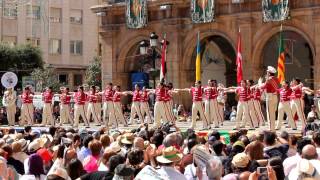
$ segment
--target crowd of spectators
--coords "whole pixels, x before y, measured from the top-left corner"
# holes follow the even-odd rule
[[[281,180],[287,179],[292,180],[305,180],[320,179],[320,131],[308,131],[305,136],[290,134],[284,131],[279,134],[268,131],[248,132],[244,130],[230,132],[230,139],[223,138],[221,134],[215,130],[204,133],[198,133],[190,129],[183,133],[175,125],[165,124],[159,129],[152,129],[146,124],[129,132],[111,131],[102,128],[98,131],[90,131],[86,129],[75,130],[71,128],[51,127],[46,130],[41,130],[27,126],[23,131],[11,128],[1,129],[0,138],[0,179],[41,180],[45,179],[52,180],[68,180],[72,179],[91,180],[145,179],[166,180],[254,180],[262,179]]]

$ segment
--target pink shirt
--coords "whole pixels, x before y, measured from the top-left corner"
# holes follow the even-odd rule
[[[98,161],[99,157],[95,157],[91,155],[87,157],[86,157],[83,162],[84,168],[85,169],[87,173],[95,172],[98,171]]]

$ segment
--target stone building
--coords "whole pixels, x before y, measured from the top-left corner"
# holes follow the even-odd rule
[[[215,0],[215,21],[211,23],[199,24],[192,24],[190,17],[190,0],[157,0],[148,2],[148,23],[146,27],[141,29],[127,29],[125,22],[125,3],[107,3],[92,7],[92,11],[102,13],[99,31],[102,40],[103,74],[102,78],[104,83],[111,81],[122,86],[123,89],[130,88],[130,73],[142,70],[139,63],[142,58],[139,54],[139,43],[143,40],[148,40],[150,32],[155,32],[161,37],[165,32],[167,39],[170,43],[167,54],[167,80],[172,82],[176,88],[190,87],[195,82],[195,68],[197,33],[200,31],[202,63],[202,80],[205,84],[208,78],[216,79],[227,86],[236,85],[236,76],[235,65],[238,30],[241,29],[242,43],[242,49],[244,78],[256,80],[263,75],[267,65],[277,66],[279,32],[282,23],[285,43],[288,50],[286,66],[286,76],[288,80],[296,76],[300,77],[307,87],[319,89],[320,83],[320,31],[320,0],[290,0],[290,19],[280,22],[263,22],[261,0],[245,0],[240,3],[234,3],[230,0]],[[182,103],[186,103],[188,99],[180,95],[177,100]]]
[[[55,68],[59,82],[68,85],[71,89],[83,83],[84,74],[85,70],[89,63],[98,52],[98,19],[96,15],[91,12],[90,7],[98,3],[98,0],[21,0],[17,1],[13,0],[2,0],[0,6],[0,31],[1,41],[14,45],[17,44],[30,43],[41,48],[44,61],[47,67]]]

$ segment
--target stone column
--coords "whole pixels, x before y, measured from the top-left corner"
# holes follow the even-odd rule
[[[314,23],[313,21],[314,27],[314,38],[315,57],[313,57],[314,63],[314,69],[313,67],[314,73],[314,88],[316,89],[320,89],[320,55],[319,56],[320,52],[320,17],[319,13],[314,13],[317,14],[314,18],[313,16]]]
[[[114,78],[113,75],[113,59],[115,58],[113,50],[113,41],[112,32],[103,32],[102,34],[101,32],[102,39],[101,37],[102,51],[102,63],[101,67],[102,71],[102,86],[104,87],[108,82],[112,82]]]

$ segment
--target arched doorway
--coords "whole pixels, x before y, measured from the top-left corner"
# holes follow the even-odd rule
[[[140,52],[140,41],[131,47],[128,52],[125,58],[124,69],[125,73],[129,74],[128,75],[128,80],[127,89],[133,89],[132,79],[131,78],[134,73],[145,73],[149,80],[148,86],[153,88],[155,83],[156,85],[160,80],[160,67],[161,65],[160,58],[157,58],[153,63],[153,61],[150,54],[151,54],[151,49],[148,50],[148,55],[141,55]],[[161,54],[159,49],[155,49],[157,52],[157,54]],[[155,62],[155,67],[154,69],[154,64]]]
[[[210,36],[205,38],[201,40],[200,44],[201,48],[201,79],[204,85],[206,84],[208,79],[216,79],[220,83],[224,84],[226,86],[232,86],[236,85],[236,63],[235,65],[236,54],[234,49],[230,42],[224,37],[217,35],[213,35],[215,36]],[[192,54],[191,59],[191,66],[193,70],[195,70],[196,48],[195,48]],[[195,81],[195,76],[193,76],[193,81]]]
[[[299,77],[301,79],[305,86],[312,88],[314,87],[314,78],[313,67],[314,63],[313,60],[313,56],[311,47],[306,39],[298,33],[293,31],[282,31],[283,35],[285,51],[286,56],[285,71],[285,77],[287,81],[291,81],[290,80],[295,77]],[[262,53],[262,66],[264,70],[268,66],[272,66],[277,67],[278,56],[279,42],[279,32],[270,38],[264,46]]]

